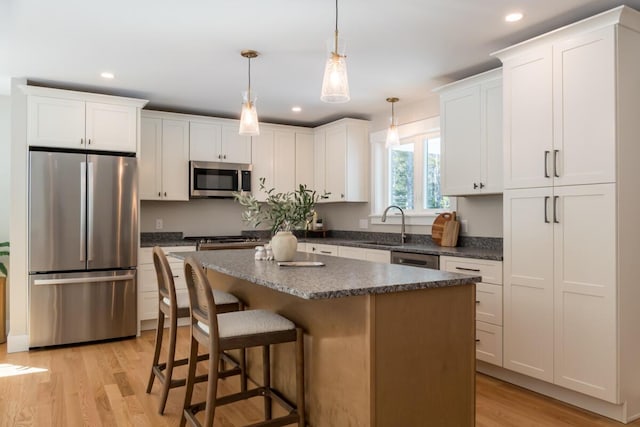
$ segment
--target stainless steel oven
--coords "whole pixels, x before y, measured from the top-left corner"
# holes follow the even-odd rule
[[[241,191],[251,192],[251,172],[252,166],[248,164],[190,161],[190,198],[205,198],[209,197],[220,198],[229,198],[233,197],[233,193]]]

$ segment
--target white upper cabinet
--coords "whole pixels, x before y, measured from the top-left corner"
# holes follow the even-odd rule
[[[145,105],[146,101],[119,97],[37,87],[26,86],[24,90],[28,95],[28,118],[27,137],[29,146],[99,150],[119,152],[136,152],[138,139],[138,120],[140,108]]]
[[[197,161],[238,163],[251,163],[251,137],[243,136],[239,135],[237,126],[220,121],[210,120],[204,121],[190,120],[190,160]]]
[[[299,168],[304,168],[309,162],[298,164],[298,148],[301,156],[306,156],[309,150],[313,150],[312,140],[305,145],[299,135],[304,135],[310,137],[310,134],[299,133],[298,128],[278,125],[261,124],[261,131],[260,135],[252,137],[252,193],[260,202],[265,200],[266,194],[260,190],[260,179],[265,178],[265,186],[267,190],[274,188],[278,192],[287,192],[294,191],[297,187],[297,179]],[[300,176],[304,177],[313,174],[313,165],[310,170],[300,171]],[[309,160],[313,162],[313,157]]]
[[[162,114],[155,113],[148,118],[147,113],[142,117],[141,146],[139,157],[139,190],[141,200],[173,200],[184,201],[189,200],[189,122],[185,120],[174,120],[170,118],[162,118]]]
[[[314,153],[315,157],[314,169],[315,181],[314,185],[316,190],[321,193],[325,191],[330,193],[326,202],[352,201],[368,201],[369,177],[368,170],[368,122],[360,120],[348,119],[343,119],[336,122],[316,128]]]
[[[501,70],[493,70],[446,86],[436,90],[440,93],[442,150],[442,194],[447,195],[466,195],[496,193],[502,193],[502,89]]]
[[[295,137],[295,185],[296,189],[300,185],[305,185],[310,189],[314,190],[314,176],[315,172],[314,167],[314,137],[312,133],[296,132]]]
[[[615,181],[615,120],[616,108],[615,85],[615,29],[613,26],[561,40],[504,59],[505,123],[505,188],[523,188],[539,186],[587,184]]]

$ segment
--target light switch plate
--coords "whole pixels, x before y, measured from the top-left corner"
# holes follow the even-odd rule
[[[158,230],[162,230],[163,228],[163,220],[161,218],[157,218],[155,224],[155,229]]]

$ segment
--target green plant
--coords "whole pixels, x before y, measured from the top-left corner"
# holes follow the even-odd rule
[[[235,198],[245,209],[241,218],[255,228],[263,224],[270,225],[272,235],[279,231],[290,231],[294,229],[304,227],[312,218],[315,205],[318,200],[326,198],[329,193],[317,194],[315,190],[308,189],[305,185],[300,185],[295,191],[287,192],[276,192],[274,188],[266,190],[265,183],[265,178],[259,178],[260,190],[266,194],[266,202],[259,202],[252,194],[244,192],[233,193]]]
[[[0,242],[0,247],[6,247],[6,250],[0,250],[0,257],[7,256],[10,254],[9,251],[9,242]],[[0,273],[2,273],[5,277],[8,274],[6,266],[1,260],[0,263]]]

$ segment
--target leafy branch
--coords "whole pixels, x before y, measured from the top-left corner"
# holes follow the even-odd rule
[[[264,203],[259,202],[252,193],[240,192],[234,193],[234,198],[245,208],[241,219],[255,228],[263,224],[270,226],[273,235],[278,231],[290,231],[294,229],[304,227],[312,218],[315,205],[319,200],[327,198],[329,193],[325,193],[321,195],[302,184],[295,191],[287,192],[277,192],[274,188],[266,189],[264,176],[259,179],[260,185],[260,190],[267,195]]]
[[[0,257],[7,256],[10,254],[9,249],[9,242],[0,242],[0,247],[5,247],[8,249],[4,250],[0,250]],[[5,264],[1,261],[0,262],[0,272],[5,276],[7,276],[7,269]]]

